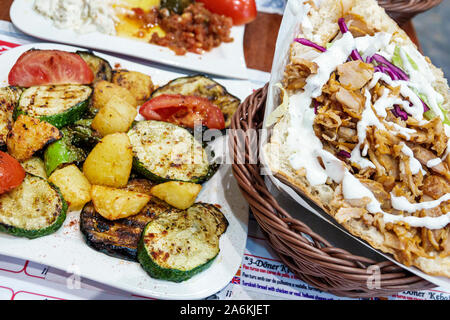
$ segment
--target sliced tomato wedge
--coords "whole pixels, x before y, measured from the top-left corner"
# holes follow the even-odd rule
[[[204,3],[205,7],[211,12],[227,16],[232,18],[234,25],[239,25],[246,24],[252,21],[256,18],[257,14],[257,10],[255,0],[196,0],[196,1]]]
[[[163,121],[173,123],[185,127],[194,128],[195,122],[200,122],[205,126],[211,129],[217,129],[221,130],[225,128],[225,122],[223,114],[219,107],[218,107],[205,98],[196,96],[188,96],[180,95],[164,94],[153,98],[142,105],[139,112],[145,119]]]
[[[0,151],[0,194],[7,192],[17,187],[21,184],[25,177],[25,172],[23,168],[17,160],[8,154]]]
[[[87,64],[78,54],[57,50],[29,50],[21,55],[12,68],[8,76],[9,85],[27,87],[39,85],[77,84],[89,84],[93,82],[94,78],[94,74]]]

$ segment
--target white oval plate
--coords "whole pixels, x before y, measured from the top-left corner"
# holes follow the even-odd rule
[[[79,229],[79,212],[70,212],[63,226],[55,234],[32,240],[15,237],[0,233],[0,254],[33,261],[72,273],[76,270],[78,276],[99,282],[140,295],[164,299],[201,299],[220,291],[230,282],[238,270],[241,263],[246,243],[248,228],[248,206],[241,194],[231,171],[231,165],[223,164],[215,175],[203,185],[198,201],[220,205],[221,209],[229,223],[228,230],[220,237],[220,253],[211,266],[206,270],[184,282],[178,283],[153,279],[140,267],[139,263],[127,261],[112,257],[96,251],[87,246]],[[0,86],[6,86],[9,71],[21,54],[30,48],[43,49],[56,49],[74,52],[80,48],[57,44],[39,43],[25,45],[9,50],[0,55]],[[95,53],[110,62],[112,66],[119,64],[123,68],[142,72],[151,76],[154,83],[158,85],[163,85],[169,81],[185,74],[168,71],[142,65],[122,59],[103,54]],[[224,85],[230,93],[243,99],[252,92],[248,81],[222,79],[217,81]],[[225,137],[217,140],[217,150],[227,146]]]
[[[112,36],[96,32],[85,34],[80,34],[70,29],[60,29],[54,26],[52,21],[33,10],[34,0],[14,0],[10,10],[10,16],[14,25],[23,32],[34,37],[49,41],[56,42],[126,55],[176,67],[210,74],[239,79],[248,79],[243,47],[244,25],[231,28],[231,37],[235,40],[230,43],[223,43],[218,47],[201,55],[189,53],[183,56],[178,56],[170,49],[141,41],[116,36]]]

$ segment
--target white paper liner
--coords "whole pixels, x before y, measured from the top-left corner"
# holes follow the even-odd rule
[[[308,5],[304,5],[302,0],[289,0],[286,7],[280,27],[275,51],[268,91],[263,127],[266,128],[266,122],[270,113],[280,104],[280,89],[276,88],[276,83],[280,83],[283,77],[284,70],[289,58],[289,49],[290,45],[298,35],[303,18],[306,14]],[[270,133],[266,130],[262,130],[260,142],[260,160],[266,176],[278,189],[284,192],[301,206],[329,223],[348,235],[355,240],[361,243],[366,247],[414,274],[442,288],[450,290],[450,279],[445,277],[431,276],[414,267],[408,267],[395,260],[392,256],[375,249],[361,239],[354,236],[337,223],[333,223],[325,217],[326,213],[320,212],[311,207],[296,191],[276,178],[271,172],[269,166],[265,165],[267,163],[264,157],[263,147],[268,141]],[[274,187],[270,187],[266,180],[269,190]],[[319,234],[321,230],[316,230]]]

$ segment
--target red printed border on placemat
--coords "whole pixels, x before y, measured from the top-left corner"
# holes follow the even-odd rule
[[[14,48],[20,46],[20,44],[17,44],[1,40],[0,41],[0,54],[12,48]]]

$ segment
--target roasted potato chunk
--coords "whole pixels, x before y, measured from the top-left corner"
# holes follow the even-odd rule
[[[7,136],[7,144],[8,152],[15,158],[20,161],[26,160],[32,157],[34,153],[53,141],[59,140],[62,136],[61,132],[54,126],[48,123],[26,115],[20,115],[13,125],[12,129]]]
[[[78,168],[77,166],[72,164],[61,169],[55,170],[49,178],[49,181],[57,186],[60,190],[64,198],[68,204],[70,210],[78,210],[82,208],[85,204],[91,200],[91,185],[87,179],[83,174]]]
[[[83,167],[83,172],[91,184],[120,188],[126,186],[129,179],[132,166],[133,156],[131,144],[127,134],[123,133],[115,133],[106,136],[95,146],[85,160]]]
[[[151,188],[151,194],[176,208],[181,209],[186,209],[193,205],[199,192],[200,192],[202,188],[201,185],[193,183],[176,181],[171,181],[169,182],[163,183],[155,186]]]
[[[152,82],[151,77],[142,73],[136,71],[120,70],[116,70],[113,74],[112,82],[130,91],[138,103],[139,106],[149,99],[154,89],[154,86]]]
[[[106,104],[103,108],[101,108],[93,120],[91,127],[98,132],[103,136],[114,133],[121,132],[127,132],[132,124],[137,115],[137,109],[125,100],[118,96],[113,96]]]
[[[119,97],[126,101],[131,105],[135,107],[138,105],[136,100],[133,96],[131,92],[125,88],[107,81],[102,80],[96,83],[94,88],[93,99],[93,108],[100,110],[105,106],[112,97]]]
[[[91,188],[91,198],[95,209],[100,215],[109,220],[115,220],[132,216],[138,214],[148,202],[152,196],[146,194],[124,189],[119,189],[95,185]]]

